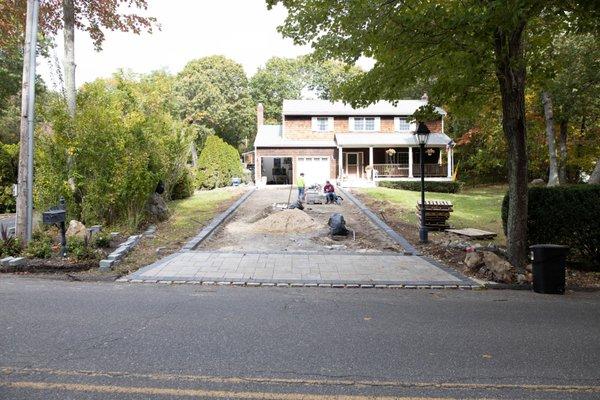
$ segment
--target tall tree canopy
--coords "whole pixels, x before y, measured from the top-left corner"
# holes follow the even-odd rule
[[[268,60],[264,67],[260,68],[250,80],[250,92],[253,100],[264,105],[265,123],[275,123],[281,121],[281,107],[284,99],[301,99],[304,90],[310,90],[314,96],[323,99],[332,99],[335,91],[343,84],[359,74],[361,70],[357,67],[333,60],[320,61],[304,56],[293,58],[274,57]]]
[[[248,80],[241,65],[223,56],[212,56],[190,61],[178,75],[176,86],[181,108],[181,115],[188,123],[196,125],[201,133],[197,141],[202,145],[207,135],[212,134],[217,135],[235,147],[244,147],[255,131],[255,121],[254,106],[248,90]]]
[[[525,40],[532,41],[545,33],[529,31],[527,26],[533,21],[549,16],[564,16],[569,19],[572,27],[597,31],[600,13],[598,1],[586,0],[575,2],[530,0],[492,0],[483,2],[472,0],[450,0],[442,3],[425,0],[390,0],[378,2],[367,0],[340,1],[334,0],[266,0],[269,8],[280,2],[288,9],[288,15],[280,31],[298,44],[312,44],[315,57],[340,59],[352,64],[361,56],[373,57],[376,62],[373,69],[351,80],[342,87],[339,96],[356,104],[370,103],[380,99],[395,100],[403,89],[416,81],[426,81],[432,77],[431,86],[433,100],[442,100],[446,103],[473,103],[490,94],[500,93],[502,108],[503,132],[508,145],[509,207],[507,242],[510,262],[514,265],[523,266],[526,261],[527,183],[527,163],[525,105],[526,60],[525,53]]]

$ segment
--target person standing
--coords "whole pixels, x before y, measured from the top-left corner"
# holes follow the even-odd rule
[[[304,173],[300,173],[300,174],[297,180],[298,196],[298,201],[303,202],[305,198],[305,186]]]
[[[331,204],[335,203],[336,198],[334,186],[329,182],[331,181],[326,181],[326,183],[323,188],[326,198],[326,204]]]

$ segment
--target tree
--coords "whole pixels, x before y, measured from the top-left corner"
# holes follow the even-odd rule
[[[341,88],[339,96],[359,105],[381,100],[395,100],[403,88],[416,81],[424,81],[433,77],[431,98],[449,103],[472,102],[496,93],[501,97],[503,131],[508,147],[509,206],[507,234],[508,257],[513,266],[522,267],[526,261],[527,183],[527,160],[525,106],[525,88],[526,78],[525,39],[532,40],[527,29],[528,23],[547,14],[562,14],[568,12],[573,25],[584,29],[597,29],[600,13],[597,2],[589,0],[577,3],[556,1],[514,0],[492,0],[484,2],[472,0],[451,0],[443,3],[420,0],[407,1],[393,0],[374,2],[368,0],[341,2],[333,0],[266,0],[269,8],[280,2],[287,8],[288,14],[280,30],[285,36],[293,38],[296,44],[312,44],[315,56],[322,59],[333,58],[353,64],[360,56],[373,57],[376,62],[371,70],[351,80]]]
[[[558,167],[557,157],[555,143],[556,143],[555,139],[554,118],[552,100],[550,95],[546,90],[542,94],[542,102],[543,102],[546,125],[547,143],[549,155],[549,174],[547,186],[555,186],[559,184]]]
[[[196,125],[199,135],[197,142],[202,148],[205,138],[214,133],[235,147],[244,148],[254,132],[254,121],[255,117],[253,103],[249,93],[248,80],[241,65],[223,56],[210,56],[191,61],[184,68],[176,77],[176,88],[179,101],[181,117],[190,124]]]

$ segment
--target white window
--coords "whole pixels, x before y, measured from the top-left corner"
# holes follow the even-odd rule
[[[349,122],[351,131],[379,131],[380,121],[379,117],[352,117]]]
[[[409,118],[405,117],[397,117],[395,118],[396,124],[396,129],[394,130],[401,132],[406,132],[411,130],[411,126]]]
[[[333,129],[333,117],[313,117],[312,120],[312,130],[318,132],[325,132],[332,131]]]

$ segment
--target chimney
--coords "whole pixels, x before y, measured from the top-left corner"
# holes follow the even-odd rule
[[[264,124],[264,107],[262,103],[258,103],[256,112],[257,120],[257,127],[263,126]]]
[[[422,95],[421,100],[427,103],[429,99],[427,94],[426,92]]]

